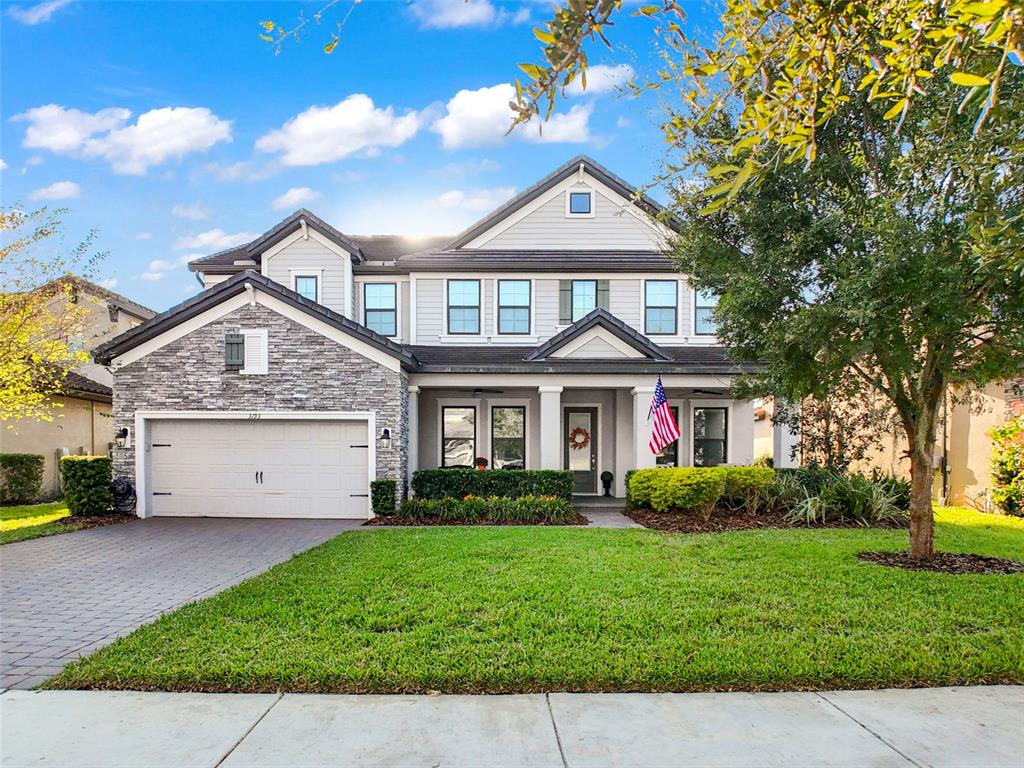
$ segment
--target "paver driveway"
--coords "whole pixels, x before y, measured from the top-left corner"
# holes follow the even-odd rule
[[[154,518],[0,546],[0,688],[29,688],[60,671],[65,664],[106,644],[182,604],[214,594],[361,523],[356,520],[190,519]]]

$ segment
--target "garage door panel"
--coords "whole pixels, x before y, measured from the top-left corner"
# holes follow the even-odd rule
[[[364,518],[368,516],[368,433],[366,421],[263,420],[198,420],[154,420],[150,426],[150,456],[151,510],[154,515],[183,516]]]

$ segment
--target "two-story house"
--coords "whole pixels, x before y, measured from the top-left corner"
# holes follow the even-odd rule
[[[655,218],[660,207],[588,157],[573,159],[457,236],[425,239],[347,236],[307,210],[299,210],[253,242],[190,263],[206,290],[103,346],[100,356],[115,372],[115,417],[126,446],[115,451],[116,473],[136,478],[140,515],[193,515],[367,517],[369,479],[390,476],[405,485],[414,469],[471,465],[481,456],[493,467],[570,468],[579,495],[601,493],[601,473],[613,473],[613,495],[623,496],[626,471],[662,463],[684,465],[744,464],[753,461],[753,408],[729,396],[730,381],[739,371],[716,342],[712,313],[716,299],[696,291],[664,253],[671,232]],[[660,456],[651,455],[648,413],[656,380],[661,376],[683,436]]]

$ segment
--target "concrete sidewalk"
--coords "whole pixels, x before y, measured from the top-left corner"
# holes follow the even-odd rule
[[[0,763],[6,768],[41,765],[98,768],[109,766],[185,767],[420,766],[548,766],[555,768],[690,766],[823,766],[944,766],[1021,768],[1024,763],[1024,686],[983,687],[812,693],[570,694],[491,696],[378,696],[41,691],[8,691],[0,696]]]

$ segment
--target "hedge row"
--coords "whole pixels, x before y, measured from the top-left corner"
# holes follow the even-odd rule
[[[393,515],[396,507],[397,489],[397,484],[395,480],[391,479],[377,479],[370,482],[371,498],[371,508],[374,515],[383,516]]]
[[[38,498],[42,484],[44,469],[44,459],[43,455],[4,453],[0,455],[0,504],[24,504],[34,501]]]
[[[646,469],[630,472],[627,478],[627,503],[633,507],[649,507],[657,511],[667,511],[671,509],[699,512],[706,515],[721,501],[749,508],[755,501],[758,493],[773,483],[776,474],[770,467],[741,467],[685,468],[662,468]]]
[[[112,490],[112,469],[111,458],[104,456],[67,456],[60,459],[60,467],[64,499],[72,515],[101,515],[111,512],[114,500]]]
[[[397,516],[405,519],[471,523],[488,522],[499,524],[559,524],[571,521],[575,514],[571,504],[564,499],[551,496],[526,495],[515,498],[493,496],[489,497],[469,496],[462,498],[447,497],[436,499],[429,499],[418,496],[404,501],[398,509]]]
[[[479,470],[460,468],[420,470],[413,474],[412,488],[416,497],[423,499],[439,499],[450,498],[461,499],[466,496],[519,498],[526,496],[554,496],[571,503],[573,492],[572,472],[560,470]]]

